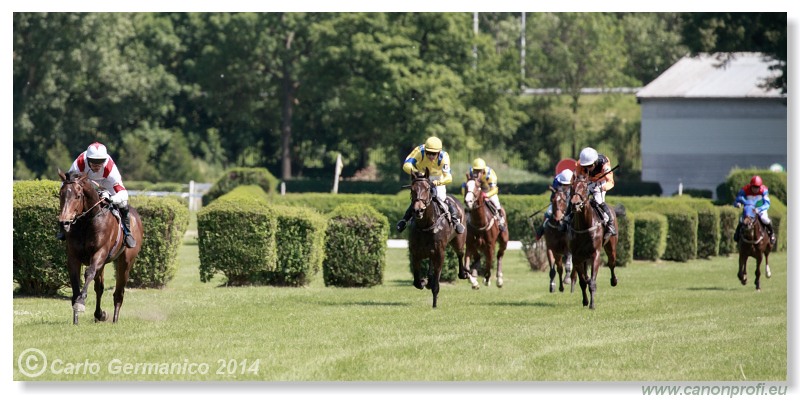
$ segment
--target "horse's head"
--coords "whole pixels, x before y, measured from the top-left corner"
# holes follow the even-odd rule
[[[466,190],[464,198],[464,202],[467,210],[473,210],[481,207],[483,202],[482,191],[479,180],[474,178],[467,180],[466,185]]]
[[[417,219],[421,219],[432,200],[433,194],[433,184],[429,177],[429,172],[427,168],[424,174],[420,173],[416,173],[412,179],[411,190],[412,206]]]
[[[582,175],[578,175],[573,178],[573,183],[571,189],[571,195],[569,200],[576,212],[581,212],[588,201],[588,194],[589,196],[588,187],[589,183],[588,176]]]
[[[77,172],[72,172],[64,173],[59,169],[58,173],[62,181],[59,195],[60,203],[60,208],[59,223],[63,228],[65,233],[69,233],[70,228],[86,211],[90,209],[99,201],[99,197],[91,182],[85,174]]]
[[[756,214],[755,207],[751,204],[745,204],[743,212],[742,225],[742,229],[743,233],[752,235],[747,238],[752,238],[755,230]]]
[[[552,217],[556,222],[560,222],[564,219],[569,201],[569,188],[565,186],[561,186],[555,192],[552,204]]]

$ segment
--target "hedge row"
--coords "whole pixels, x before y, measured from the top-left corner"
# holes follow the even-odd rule
[[[37,181],[16,181],[13,186],[13,264],[14,280],[19,286],[18,293],[26,295],[53,296],[61,289],[70,285],[66,266],[66,243],[54,239],[58,226],[60,182],[47,180]],[[144,227],[144,240],[129,278],[127,287],[163,287],[174,275],[177,268],[177,251],[188,223],[188,209],[173,199],[138,196],[130,198],[130,205],[139,211]]]
[[[276,178],[265,168],[247,168],[237,167],[226,171],[212,186],[202,199],[203,205],[207,205],[214,200],[241,185],[256,185],[262,188],[267,194],[271,194],[275,193],[280,181]]]
[[[345,203],[334,209],[330,216],[326,235],[325,248],[325,259],[323,265],[323,278],[326,286],[352,287],[369,287],[382,284],[389,228],[389,224],[386,217],[373,208],[367,205],[354,203]]]

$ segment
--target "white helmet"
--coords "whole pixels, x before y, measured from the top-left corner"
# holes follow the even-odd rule
[[[107,149],[104,145],[98,142],[94,142],[88,147],[86,151],[86,158],[93,160],[104,160],[108,159]]]
[[[573,171],[570,169],[563,169],[556,177],[557,181],[562,184],[565,185],[569,185],[571,182],[573,175]]]
[[[596,150],[590,147],[587,147],[582,150],[579,157],[579,164],[582,166],[588,166],[594,163],[598,158],[598,154]]]

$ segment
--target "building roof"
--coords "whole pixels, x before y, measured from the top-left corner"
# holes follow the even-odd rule
[[[781,93],[781,89],[763,88],[765,79],[781,75],[780,70],[769,71],[769,65],[776,63],[767,61],[762,53],[717,53],[715,54],[703,54],[693,57],[685,56],[636,94],[637,98],[782,98],[786,95]],[[724,64],[725,59],[730,56],[730,60]]]

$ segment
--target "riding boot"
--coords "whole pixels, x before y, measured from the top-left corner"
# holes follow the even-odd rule
[[[455,226],[456,230],[457,233],[460,234],[464,233],[465,228],[463,226],[460,222],[460,221],[456,213],[455,208],[452,204],[445,202],[443,202],[447,205],[449,212],[452,224]]]
[[[411,218],[413,213],[413,208],[411,204],[406,211],[404,216],[401,220],[397,222],[396,226],[396,230],[397,230],[399,234],[401,232],[405,229],[408,222]]]
[[[128,248],[132,248],[136,247],[136,241],[130,232],[129,206],[119,208],[123,224],[123,228],[125,236],[125,244]]]
[[[502,210],[499,210],[497,216],[498,216],[499,228],[500,232],[502,232],[506,231],[506,223],[505,216]]]
[[[741,220],[740,220],[735,230],[733,237],[734,242],[738,242],[739,240],[740,232],[742,224]]]
[[[604,213],[606,220],[605,225],[606,229],[606,233],[603,239],[606,239],[611,236],[616,234],[615,224],[611,214],[609,208],[605,202],[600,205]]]
[[[767,224],[764,224],[768,232],[769,237],[771,245],[775,247],[776,241],[776,237],[775,237],[773,228],[771,223]]]

